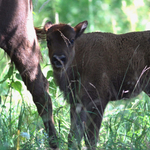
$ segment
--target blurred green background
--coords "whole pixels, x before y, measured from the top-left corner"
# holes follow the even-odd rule
[[[150,1],[148,0],[49,0],[45,1],[41,0],[33,0],[35,14],[34,15],[34,21],[36,26],[43,25],[47,20],[58,23],[58,22],[67,23],[74,25],[84,20],[88,20],[89,24],[88,32],[97,31],[101,31],[119,33],[127,32],[137,30],[135,31],[144,30],[150,21]]]

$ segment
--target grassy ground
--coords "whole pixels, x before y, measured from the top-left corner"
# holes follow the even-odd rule
[[[2,72],[0,79],[0,150],[14,149],[33,150],[39,150],[48,149],[47,135],[45,132],[43,124],[41,119],[38,114],[35,106],[33,102],[30,94],[27,90],[20,78],[19,74],[9,62],[6,55],[1,54],[6,61],[2,59],[3,65],[1,66]],[[146,150],[150,149],[150,98],[145,94],[143,93],[131,100],[110,102],[105,111],[104,117],[99,135],[100,138],[98,142],[98,149],[107,150]],[[53,109],[55,125],[60,137],[60,149],[64,150],[67,149],[67,138],[70,126],[69,106],[63,99],[62,94],[56,86],[53,79],[52,72],[49,65],[45,65],[47,66],[43,66],[43,71],[45,75],[50,83],[49,91],[53,102]],[[82,143],[84,147],[84,142],[82,142]]]

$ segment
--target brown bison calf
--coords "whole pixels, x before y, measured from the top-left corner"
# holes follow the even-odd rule
[[[45,25],[45,29],[50,60],[54,71],[54,76],[58,85],[64,94],[70,104],[71,110],[71,127],[68,139],[69,141],[69,148],[77,149],[83,136],[86,135],[85,143],[89,149],[96,149],[96,145],[105,107],[109,101],[134,97],[143,91],[149,94],[150,92],[150,84],[149,80],[150,74],[149,68],[150,64],[150,31],[139,32],[135,32],[117,35],[115,34],[98,32],[82,34],[88,25],[87,21],[84,21],[75,26],[74,28],[66,24],[54,24],[48,23]]]

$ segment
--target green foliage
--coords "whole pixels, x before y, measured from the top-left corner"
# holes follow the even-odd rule
[[[68,0],[33,0],[34,11],[33,14],[35,26],[39,27],[44,25],[46,21],[69,23],[75,25],[84,20],[88,20],[89,24],[86,32],[93,31],[97,31],[119,33],[124,33],[124,32],[144,30],[150,21],[150,14],[149,10],[150,4],[149,0],[94,0],[76,0],[72,1]],[[0,49],[0,104],[0,149],[6,150],[7,149],[16,149],[18,140],[19,141],[20,149],[26,150],[43,149],[47,149],[48,145],[47,138],[42,121],[37,112],[37,109],[33,103],[32,98],[22,81],[21,77],[2,50]],[[146,150],[150,148],[150,101],[148,96],[143,93],[134,99],[129,101],[119,101],[110,103],[106,109],[100,133],[100,139],[98,143],[98,149],[117,150],[126,149],[141,150]],[[53,102],[53,110],[55,125],[60,137],[60,149],[67,149],[67,138],[70,126],[70,118],[69,107],[63,99],[62,93],[59,90],[54,81],[52,69],[49,63],[48,53],[45,42],[40,43],[43,60],[41,63],[42,71],[50,83],[49,92]]]
[[[107,149],[121,150],[126,149],[141,150],[145,150],[149,147],[147,147],[150,143],[150,115],[149,110],[150,112],[150,107],[149,102],[150,104],[149,98],[146,94],[142,93],[144,94],[139,95],[136,99],[125,102],[124,101],[125,105],[120,105],[120,102],[115,102],[118,103],[118,106],[113,107],[113,103],[111,103],[108,113],[107,110],[105,112],[109,115],[104,115],[104,119],[103,120],[100,139],[101,139],[102,145],[104,147]],[[103,136],[107,133],[107,136]],[[105,131],[104,133],[102,132]]]
[[[52,21],[53,23],[57,22],[70,23],[73,25],[75,25],[80,22],[84,20],[88,20],[89,24],[89,28],[85,31],[100,31],[111,32],[120,33],[132,31],[136,30],[145,30],[146,26],[147,23],[150,22],[149,15],[150,15],[149,10],[150,5],[149,1],[145,0],[119,0],[121,1],[115,0],[76,0],[72,1],[68,0],[49,0],[45,2],[42,1],[44,0],[34,0],[34,10],[36,11],[34,16],[35,20],[35,25],[37,26],[41,26],[46,21]]]
[[[5,81],[10,78],[13,72],[13,67],[11,65],[7,73],[4,77],[2,81],[0,81],[0,85],[1,84]]]

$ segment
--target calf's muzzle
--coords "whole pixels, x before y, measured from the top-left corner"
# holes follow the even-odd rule
[[[53,55],[52,60],[52,64],[57,68],[63,68],[66,62],[66,56],[64,55]]]

